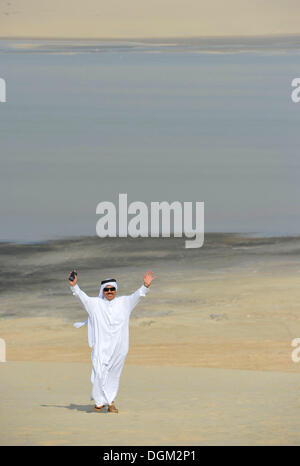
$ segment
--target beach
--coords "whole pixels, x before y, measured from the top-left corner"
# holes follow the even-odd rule
[[[0,243],[1,281],[0,337],[6,341],[6,362],[0,363],[1,391],[1,445],[280,445],[299,445],[299,406],[300,366],[292,360],[292,340],[300,337],[299,237],[264,238],[229,234],[206,234],[203,248],[191,250],[184,248],[184,238],[110,238],[82,237],[31,244]],[[78,269],[78,285],[90,296],[97,296],[100,280],[113,276],[119,283],[118,294],[130,294],[141,285],[144,272],[149,269],[158,276],[147,295],[134,310],[130,322],[130,349],[125,366],[116,403],[120,411],[118,415],[93,413],[93,402],[89,400],[91,389],[90,376],[91,366],[86,327],[74,329],[73,322],[86,319],[86,314],[80,303],[72,296],[66,277],[73,266]]]

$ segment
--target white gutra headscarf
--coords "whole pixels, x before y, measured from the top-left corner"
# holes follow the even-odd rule
[[[101,282],[101,288],[100,286],[99,296],[101,299],[105,299],[104,295],[103,294],[103,289],[107,286],[109,285],[115,287],[117,291],[117,283],[115,279],[108,278],[110,279],[106,279]]]

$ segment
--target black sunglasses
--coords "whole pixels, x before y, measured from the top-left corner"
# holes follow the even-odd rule
[[[109,288],[107,288],[107,287],[103,289],[104,292],[113,291],[117,290],[116,289],[115,287]]]

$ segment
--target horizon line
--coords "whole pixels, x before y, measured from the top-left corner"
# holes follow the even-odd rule
[[[150,239],[157,240],[161,239],[165,240],[172,239],[184,240],[186,239],[184,235],[181,237],[176,237],[172,234],[168,237],[153,237],[150,235],[146,237],[140,237],[142,236],[134,237],[128,236],[124,237],[116,236],[115,237],[107,236],[101,239],[97,234],[93,235],[79,235],[69,235],[63,236],[57,235],[59,236],[51,238],[36,240],[31,240],[27,241],[23,240],[0,240],[0,245],[8,244],[15,245],[29,245],[42,244],[51,242],[66,241],[74,241],[82,239],[88,239],[111,240],[115,239],[122,240],[145,240]],[[215,235],[231,235],[241,237],[246,237],[254,239],[264,239],[268,240],[272,239],[300,239],[300,233],[290,233],[285,232],[269,233],[265,232],[263,233],[250,231],[246,232],[232,231],[207,231],[209,232],[204,232],[204,236]]]
[[[250,34],[241,35],[239,34],[215,35],[206,35],[176,36],[172,35],[168,36],[124,36],[102,37],[72,36],[68,37],[56,36],[0,36],[0,40],[158,40],[191,39],[202,39],[207,38],[211,39],[215,38],[219,39],[238,38],[247,38],[251,39],[256,38],[264,38],[287,37],[300,37],[300,32],[294,32],[290,33],[279,33],[257,34],[248,35]]]

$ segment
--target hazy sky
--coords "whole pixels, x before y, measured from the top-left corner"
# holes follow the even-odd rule
[[[83,37],[87,38],[154,37],[167,37],[173,36],[180,37],[214,35],[255,35],[300,33],[300,0],[154,0],[62,0],[0,0],[0,37]]]

